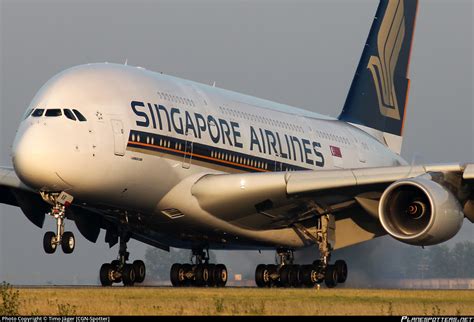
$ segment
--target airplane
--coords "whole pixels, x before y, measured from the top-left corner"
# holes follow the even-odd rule
[[[12,148],[12,167],[0,167],[0,202],[20,209],[33,224],[42,228],[47,215],[55,220],[56,231],[45,232],[43,243],[45,253],[52,254],[60,247],[65,254],[73,253],[76,245],[75,235],[65,229],[66,219],[73,221],[84,238],[95,244],[102,229],[109,247],[120,244],[117,259],[101,266],[99,276],[103,287],[118,283],[129,286],[145,281],[146,267],[141,259],[130,262],[127,244],[130,238],[167,251],[172,247],[190,249],[190,263],[176,263],[169,269],[172,286],[225,287],[229,275],[225,265],[210,263],[208,250],[275,250],[278,258],[277,264],[260,264],[255,269],[255,281],[258,287],[313,287],[323,283],[330,289],[347,280],[348,270],[345,260],[331,260],[332,251],[387,235],[413,246],[435,245],[448,240],[457,234],[466,218],[474,223],[474,164],[440,164],[410,165],[400,156],[410,83],[408,72],[418,4],[418,0],[381,0],[345,103],[339,117],[331,118],[301,109],[127,65],[103,63],[82,65],[65,70],[46,82],[33,99],[20,123]],[[295,264],[294,251],[308,247],[318,248],[320,257],[305,263]]]

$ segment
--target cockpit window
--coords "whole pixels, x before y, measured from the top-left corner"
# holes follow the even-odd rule
[[[61,109],[48,109],[45,114],[46,117],[57,117],[62,116],[62,112]]]
[[[72,111],[68,109],[64,109],[64,114],[67,118],[72,120],[75,121],[76,121],[76,117],[75,117],[73,112]]]
[[[44,109],[36,109],[32,114],[33,117],[41,117],[43,115],[44,111]]]
[[[79,121],[84,122],[88,120],[78,111],[74,109],[73,110],[73,111]]]
[[[32,113],[34,110],[35,109],[30,109],[25,113],[24,118],[24,119],[28,118]]]

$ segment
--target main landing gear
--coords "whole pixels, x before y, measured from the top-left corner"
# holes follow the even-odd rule
[[[65,224],[64,223],[66,216],[66,210],[67,206],[71,204],[73,199],[71,196],[63,192],[58,197],[54,198],[50,196],[45,196],[42,198],[48,198],[48,200],[54,200],[52,209],[49,215],[53,217],[56,221],[56,233],[50,231],[45,233],[43,240],[43,248],[47,254],[53,254],[60,245],[64,253],[69,254],[73,252],[75,247],[75,238],[73,232],[65,232],[64,229]]]
[[[144,262],[140,260],[135,260],[132,264],[126,263],[129,259],[129,252],[127,252],[127,243],[130,238],[128,234],[122,233],[120,237],[119,256],[117,260],[114,260],[110,263],[103,264],[100,269],[100,281],[103,286],[110,286],[114,283],[122,283],[126,286],[132,286],[136,283],[141,283],[145,280],[146,272],[146,268]]]
[[[209,286],[210,287],[224,287],[227,282],[228,275],[226,266],[222,264],[209,264],[209,254],[208,250],[205,252],[199,249],[194,249],[192,252],[192,260],[193,264],[179,264],[177,263],[173,264],[170,270],[170,276],[171,282],[174,287],[190,286],[203,287]]]
[[[258,287],[313,287],[324,282],[328,288],[333,288],[339,283],[343,283],[347,280],[348,271],[346,262],[342,260],[337,260],[333,265],[329,264],[332,248],[328,238],[329,220],[330,216],[322,216],[318,218],[317,233],[314,237],[314,241],[318,246],[321,258],[308,265],[295,265],[293,251],[286,249],[278,249],[277,252],[279,259],[278,265],[267,265],[261,264],[257,266],[255,273],[255,281]]]

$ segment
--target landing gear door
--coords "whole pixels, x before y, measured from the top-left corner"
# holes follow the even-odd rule
[[[186,139],[184,149],[184,154],[182,166],[184,169],[188,169],[192,166],[191,165],[193,150],[193,140],[192,136],[188,133],[186,135]]]
[[[114,119],[111,120],[111,121],[114,138],[114,154],[118,156],[124,156],[125,154],[125,137],[123,125],[122,121]]]

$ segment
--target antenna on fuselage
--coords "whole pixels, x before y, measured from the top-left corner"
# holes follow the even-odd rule
[[[216,87],[216,81],[214,81],[212,85],[212,87]]]
[[[126,58],[124,65],[127,66],[128,64],[128,58]]]

